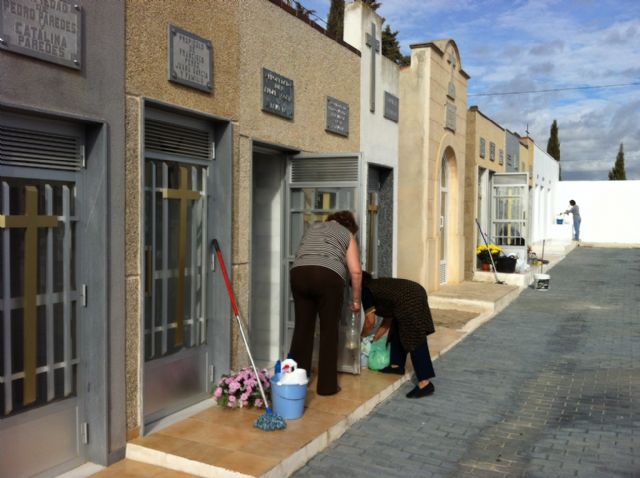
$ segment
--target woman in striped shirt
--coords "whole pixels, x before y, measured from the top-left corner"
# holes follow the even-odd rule
[[[318,395],[332,395],[339,392],[337,379],[338,337],[338,326],[342,310],[345,286],[351,279],[352,297],[351,311],[356,314],[360,314],[362,273],[359,249],[355,236],[358,230],[358,226],[351,211],[340,211],[330,215],[325,222],[313,224],[303,236],[290,272],[290,281],[295,307],[295,326],[290,351],[291,357],[309,373],[311,368],[316,317],[320,320],[320,343],[317,388]]]

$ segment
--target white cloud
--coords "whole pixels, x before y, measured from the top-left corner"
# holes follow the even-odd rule
[[[614,84],[640,82],[640,3],[635,0],[515,0],[379,0],[383,4],[379,11],[393,29],[401,31],[399,37],[404,51],[408,52],[408,45],[440,38],[453,38],[461,51],[463,68],[470,74],[469,93],[528,91],[574,86]],[[567,177],[606,179],[608,170],[612,167],[620,143],[624,141],[626,166],[629,177],[640,180],[640,86],[633,87],[566,91],[554,93],[498,96],[469,96],[469,105],[478,105],[482,111],[507,128],[523,133],[527,127],[538,144],[545,150],[551,123],[555,118],[559,123],[563,174]],[[326,17],[330,0],[303,0],[319,12],[323,10]]]

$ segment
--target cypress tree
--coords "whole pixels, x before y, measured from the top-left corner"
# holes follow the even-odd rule
[[[550,129],[550,135],[547,146],[547,153],[554,158],[560,163],[560,143],[558,135],[558,130],[557,121],[554,119]],[[559,167],[559,179],[561,179],[561,170]]]
[[[399,65],[404,66],[410,64],[410,58],[402,54],[400,50],[400,45],[397,39],[398,31],[393,32],[388,24],[382,32],[382,54]]]
[[[381,3],[374,0],[363,0],[363,3],[367,5],[375,11],[381,6]]]
[[[345,0],[331,0],[331,4],[327,24],[327,33],[338,40],[343,40],[344,17]]]
[[[609,180],[626,180],[626,175],[624,161],[624,156],[623,143],[621,143],[619,149],[616,160],[614,166],[611,170],[608,175]]]

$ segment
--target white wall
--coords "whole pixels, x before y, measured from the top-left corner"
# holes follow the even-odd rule
[[[363,155],[363,187],[366,192],[366,173],[368,164],[388,167],[393,169],[394,192],[393,259],[393,274],[396,275],[397,259],[397,215],[398,153],[399,129],[398,124],[384,117],[384,91],[399,97],[399,67],[381,54],[381,36],[383,19],[369,8],[357,1],[345,6],[344,29],[343,40],[361,52],[361,106],[360,110],[361,126],[360,149]],[[371,64],[371,48],[366,46],[366,34],[371,32],[371,23],[376,23],[376,36],[380,44],[380,52],[376,53],[375,64],[375,112],[370,112]],[[366,210],[366,194],[363,194],[361,207],[362,212]],[[360,230],[366,230],[366,214],[363,214],[363,223]],[[362,257],[366,257],[366,251],[362,250]]]
[[[567,210],[571,199],[575,200],[580,209],[582,219],[580,236],[581,242],[628,244],[640,245],[640,215],[637,210],[637,206],[640,202],[640,181],[561,181],[557,183],[554,204],[554,213]],[[568,225],[553,227],[556,239],[571,240],[571,219]]]
[[[531,197],[532,202],[530,224],[531,229],[530,234],[530,243],[535,244],[540,242],[544,239],[548,239],[555,234],[562,236],[562,233],[557,231],[554,226],[555,216],[559,210],[554,209],[554,193],[558,184],[559,168],[559,163],[552,157],[534,143],[534,158],[532,174],[532,186]]]

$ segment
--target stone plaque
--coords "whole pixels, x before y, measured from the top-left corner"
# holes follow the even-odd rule
[[[349,104],[328,96],[326,98],[326,131],[332,132],[344,136],[349,136]]]
[[[399,98],[385,91],[384,94],[384,117],[392,121],[397,122],[399,121]]]
[[[174,82],[210,93],[213,89],[212,68],[212,42],[172,25],[169,25],[169,80]]]
[[[82,12],[80,7],[68,0],[0,0],[0,50],[5,50],[76,69],[81,69],[82,54],[81,50]]]
[[[449,129],[455,133],[456,127],[456,114],[457,110],[456,106],[450,103],[446,103],[446,116],[445,127]]]
[[[293,119],[294,115],[294,81],[287,78],[265,68],[263,68],[263,83],[262,87],[263,97],[263,105],[262,110],[288,119]]]
[[[454,82],[452,81],[450,81],[448,85],[448,90],[447,94],[450,98],[455,100],[456,95],[456,91]]]

